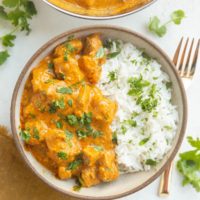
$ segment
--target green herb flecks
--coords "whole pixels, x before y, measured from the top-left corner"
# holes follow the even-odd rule
[[[30,141],[31,135],[29,131],[31,131],[27,129],[25,130],[21,130],[19,134],[21,136],[22,140],[28,143]]]
[[[57,156],[62,160],[67,160],[67,154],[64,152],[61,151],[57,153]]]
[[[146,137],[148,138],[145,138],[139,142],[139,145],[142,146],[148,142],[150,138],[151,137]]]
[[[72,115],[67,115],[66,119],[69,125],[74,126],[76,126],[78,123],[78,117],[77,119],[76,115],[70,114]]]
[[[145,162],[146,165],[155,166],[157,163],[155,160],[151,159],[147,159]]]
[[[41,139],[40,138],[39,131],[35,126],[33,129],[33,138],[35,138],[37,140]]]
[[[103,147],[101,146],[96,145],[92,145],[92,146],[94,149],[94,150],[98,152],[103,151]]]
[[[53,101],[49,106],[49,113],[52,113],[50,114],[56,113],[58,109],[65,109],[65,103],[63,98],[60,99],[55,101]]]
[[[81,158],[77,158],[77,159],[70,163],[69,164],[67,168],[69,170],[76,170],[82,163],[83,162]]]
[[[67,102],[70,107],[74,106],[73,105],[73,100],[71,99],[70,98]]]
[[[59,87],[61,88],[57,88],[56,91],[57,93],[66,94],[72,94],[73,92],[73,90],[69,87]]]

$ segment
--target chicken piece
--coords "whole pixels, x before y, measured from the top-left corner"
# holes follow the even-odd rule
[[[98,82],[100,78],[102,69],[100,65],[99,67],[97,60],[96,60],[89,56],[82,56],[78,61],[80,69],[83,71],[86,77],[91,84],[95,84],[98,83]]]
[[[37,145],[41,143],[43,141],[44,141],[45,136],[48,131],[48,126],[44,123],[46,122],[36,120],[32,121],[34,120],[30,121],[27,121],[25,124],[25,130],[27,130],[29,132],[30,136],[31,136],[29,141],[27,142],[31,145]]]
[[[90,97],[91,87],[88,85],[84,85],[80,86],[76,100],[76,107],[75,111],[74,111],[77,116],[82,116],[83,113],[88,113],[88,110],[90,102]]]
[[[85,55],[88,55],[92,57],[95,57],[100,48],[102,48],[103,47],[102,42],[100,38],[99,34],[93,34],[87,37],[86,38],[84,52]]]
[[[100,183],[100,181],[97,176],[97,169],[94,165],[94,167],[89,167],[82,170],[81,175],[81,184],[85,187],[90,187],[99,183]]]
[[[114,180],[118,178],[119,174],[118,168],[117,166],[115,152],[112,150],[108,150],[110,151],[104,151],[104,153],[102,157],[100,158],[99,163],[98,176],[101,181],[105,182],[109,182]]]
[[[61,88],[68,88],[67,83],[66,85],[65,81],[54,80],[53,82],[47,83],[45,88],[44,89],[45,94],[48,98],[53,99],[58,99],[62,97],[63,97],[63,93],[61,92],[59,92]]]
[[[85,165],[90,166],[94,166],[100,157],[101,157],[102,153],[101,151],[96,151],[94,147],[92,146],[86,146],[83,150],[83,158]]]
[[[113,120],[115,116],[117,109],[117,103],[108,98],[104,97],[99,89],[95,87],[96,88],[93,88],[92,100],[92,104],[91,104],[93,112],[93,115],[96,120],[108,123],[111,123]]]
[[[71,170],[67,170],[66,167],[67,166],[60,166],[58,169],[58,177],[63,180],[64,180],[68,179],[72,177],[72,173]]]
[[[68,41],[65,43],[57,47],[54,52],[54,56],[57,57],[64,57],[64,56],[66,53],[70,55],[72,55],[79,54],[81,51],[83,47],[82,41],[78,39],[72,39],[74,40]]]
[[[33,69],[32,73],[33,77],[31,83],[32,81],[33,91],[35,92],[39,92],[44,90],[42,89],[46,86],[44,85],[55,77],[54,76],[49,70],[48,67],[48,63],[46,61],[42,61],[37,68]]]
[[[76,137],[76,136],[68,132],[66,135],[64,131],[56,129],[50,129],[46,135],[45,134],[45,139],[49,152],[48,154],[49,156],[53,160],[59,164],[65,164],[74,160],[74,159],[81,151],[81,147],[79,142]]]
[[[66,62],[64,62],[63,57],[61,57],[54,59],[54,65],[56,76],[60,79],[64,79],[66,83],[71,84],[69,85],[74,84],[83,80],[84,76],[80,69],[79,68],[78,63],[76,59],[70,56],[69,55]]]

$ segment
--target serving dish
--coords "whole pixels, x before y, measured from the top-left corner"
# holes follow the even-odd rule
[[[61,5],[63,6],[60,6],[60,3],[55,3],[55,1],[43,0],[44,2],[53,8],[54,8],[59,11],[72,16],[80,18],[89,19],[98,20],[113,19],[123,17],[129,15],[130,15],[139,11],[146,8],[147,7],[154,3],[157,0],[151,0],[147,3],[133,8],[132,9],[128,9],[121,13],[105,16],[98,15],[100,16],[92,15],[88,15],[84,13],[78,14],[80,13],[70,11],[65,8],[65,5],[62,0]]]
[[[44,182],[56,189],[64,193],[78,198],[87,199],[109,199],[118,198],[135,192],[143,188],[157,178],[163,171],[167,165],[174,157],[180,146],[183,139],[187,121],[187,107],[186,98],[183,85],[172,63],[166,54],[158,47],[147,39],[136,33],[129,30],[113,26],[91,26],[73,30],[62,34],[51,40],[39,49],[28,62],[24,68],[17,82],[13,95],[11,109],[11,124],[13,133],[17,146],[28,165]],[[74,35],[77,37],[83,37],[89,34],[95,33],[97,32],[101,33],[103,38],[115,38],[132,43],[139,48],[145,49],[146,53],[160,62],[163,67],[163,69],[169,76],[173,84],[173,103],[178,106],[177,108],[179,116],[179,120],[178,129],[170,151],[166,155],[161,163],[156,166],[156,168],[146,172],[133,173],[124,175],[114,182],[100,185],[92,188],[82,189],[78,192],[72,190],[74,183],[72,180],[68,181],[63,181],[59,180],[51,173],[39,163],[35,159],[30,153],[25,150],[22,140],[19,135],[19,130],[20,122],[19,118],[20,114],[20,106],[21,98],[25,83],[31,71],[38,62],[52,51],[57,46],[65,41],[69,35]]]

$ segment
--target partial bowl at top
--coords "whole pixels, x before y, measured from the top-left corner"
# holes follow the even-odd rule
[[[93,0],[42,0],[46,3],[52,7],[66,14],[77,17],[88,19],[97,19],[95,20],[112,19],[117,18],[129,15],[139,11],[145,8],[155,2],[157,0],[130,0],[126,1],[120,0],[103,0],[99,1]]]
[[[123,28],[112,26],[92,26],[81,28],[66,32],[52,39],[38,50],[31,58],[25,66],[19,77],[15,87],[12,99],[11,112],[11,122],[12,130],[17,146],[26,162],[36,175],[53,188],[64,193],[64,194],[84,199],[112,199],[122,197],[140,190],[156,179],[164,170],[169,162],[173,160],[181,144],[183,139],[187,121],[187,105],[185,93],[181,80],[175,69],[173,64],[165,53],[156,45],[139,34]],[[172,91],[172,103],[177,106],[179,121],[177,127],[177,131],[170,150],[164,157],[162,161],[154,168],[149,171],[126,174],[121,176],[115,181],[98,185],[90,188],[83,188],[78,192],[73,191],[72,188],[74,184],[73,180],[64,181],[58,179],[48,170],[41,165],[30,152],[26,151],[23,141],[19,134],[20,120],[20,107],[23,91],[28,77],[33,69],[43,58],[51,53],[58,45],[63,43],[70,35],[74,35],[77,38],[82,38],[93,33],[98,33],[100,33],[103,39],[109,38],[122,40],[126,42],[129,42],[141,49],[145,49],[146,53],[157,60],[161,64],[163,72],[166,72],[171,80],[173,86]]]

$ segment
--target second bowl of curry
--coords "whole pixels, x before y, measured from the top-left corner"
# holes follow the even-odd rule
[[[126,0],[128,1],[120,0],[103,0],[99,1],[93,0],[42,0],[46,3],[56,9],[66,14],[68,14],[77,17],[89,19],[111,19],[125,16],[136,12],[146,7],[156,1],[157,0]]]

